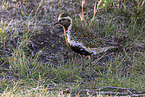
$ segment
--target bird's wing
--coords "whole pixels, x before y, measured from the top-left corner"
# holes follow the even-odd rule
[[[105,46],[105,42],[96,37],[98,35],[94,35],[94,33],[92,33],[92,32],[85,29],[84,29],[77,27],[72,27],[71,34],[71,40],[75,40],[74,41],[82,43],[83,45],[87,47],[94,48]]]

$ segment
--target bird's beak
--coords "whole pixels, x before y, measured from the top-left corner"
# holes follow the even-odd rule
[[[54,26],[55,26],[60,23],[58,22],[60,21],[57,21],[52,24],[51,23],[51,28],[50,29],[52,34],[54,32],[52,31]]]
[[[55,25],[60,24],[59,20],[57,21],[52,25]]]
[[[61,25],[59,20],[55,22],[51,25],[51,34],[53,31],[52,30],[54,29],[54,25],[55,26]]]
[[[57,25],[58,23],[58,21],[53,24],[53,25]]]

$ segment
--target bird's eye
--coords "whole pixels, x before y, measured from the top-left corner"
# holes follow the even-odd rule
[[[62,21],[65,21],[67,19],[62,19]]]

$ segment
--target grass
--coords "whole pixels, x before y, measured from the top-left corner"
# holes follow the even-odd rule
[[[1,18],[0,27],[0,89],[0,95],[5,97],[14,96],[73,96],[90,96],[98,95],[99,97],[105,95],[100,93],[95,89],[100,89],[107,86],[117,87],[130,88],[136,89],[136,91],[144,91],[145,87],[145,38],[144,40],[145,34],[144,11],[144,1],[138,0],[131,2],[131,0],[117,1],[112,1],[106,0],[94,1],[96,0],[81,2],[77,1],[59,1],[43,0],[39,1],[35,0],[31,1],[27,0],[19,1],[8,1],[2,0],[0,7],[0,14]],[[89,27],[90,31],[92,31],[93,35],[112,41],[116,41],[123,44],[123,48],[118,49],[109,51],[92,57],[93,76],[93,80],[89,80],[88,76],[89,74],[89,68],[88,64],[89,62],[87,58],[85,58],[85,70],[83,70],[84,76],[79,75],[79,72],[82,60],[78,54],[74,54],[66,45],[63,35],[57,27],[51,31],[51,26],[57,19],[58,15],[63,12],[68,12],[74,14],[72,17],[75,22],[78,26]],[[118,91],[117,89],[114,91]]]

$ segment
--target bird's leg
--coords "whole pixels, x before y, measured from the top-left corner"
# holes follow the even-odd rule
[[[87,56],[89,57],[89,61],[90,69],[90,79],[92,76],[92,67],[91,60],[91,56]]]
[[[82,76],[82,71],[84,63],[84,59],[82,55],[81,56],[82,61],[81,66],[80,73]]]

